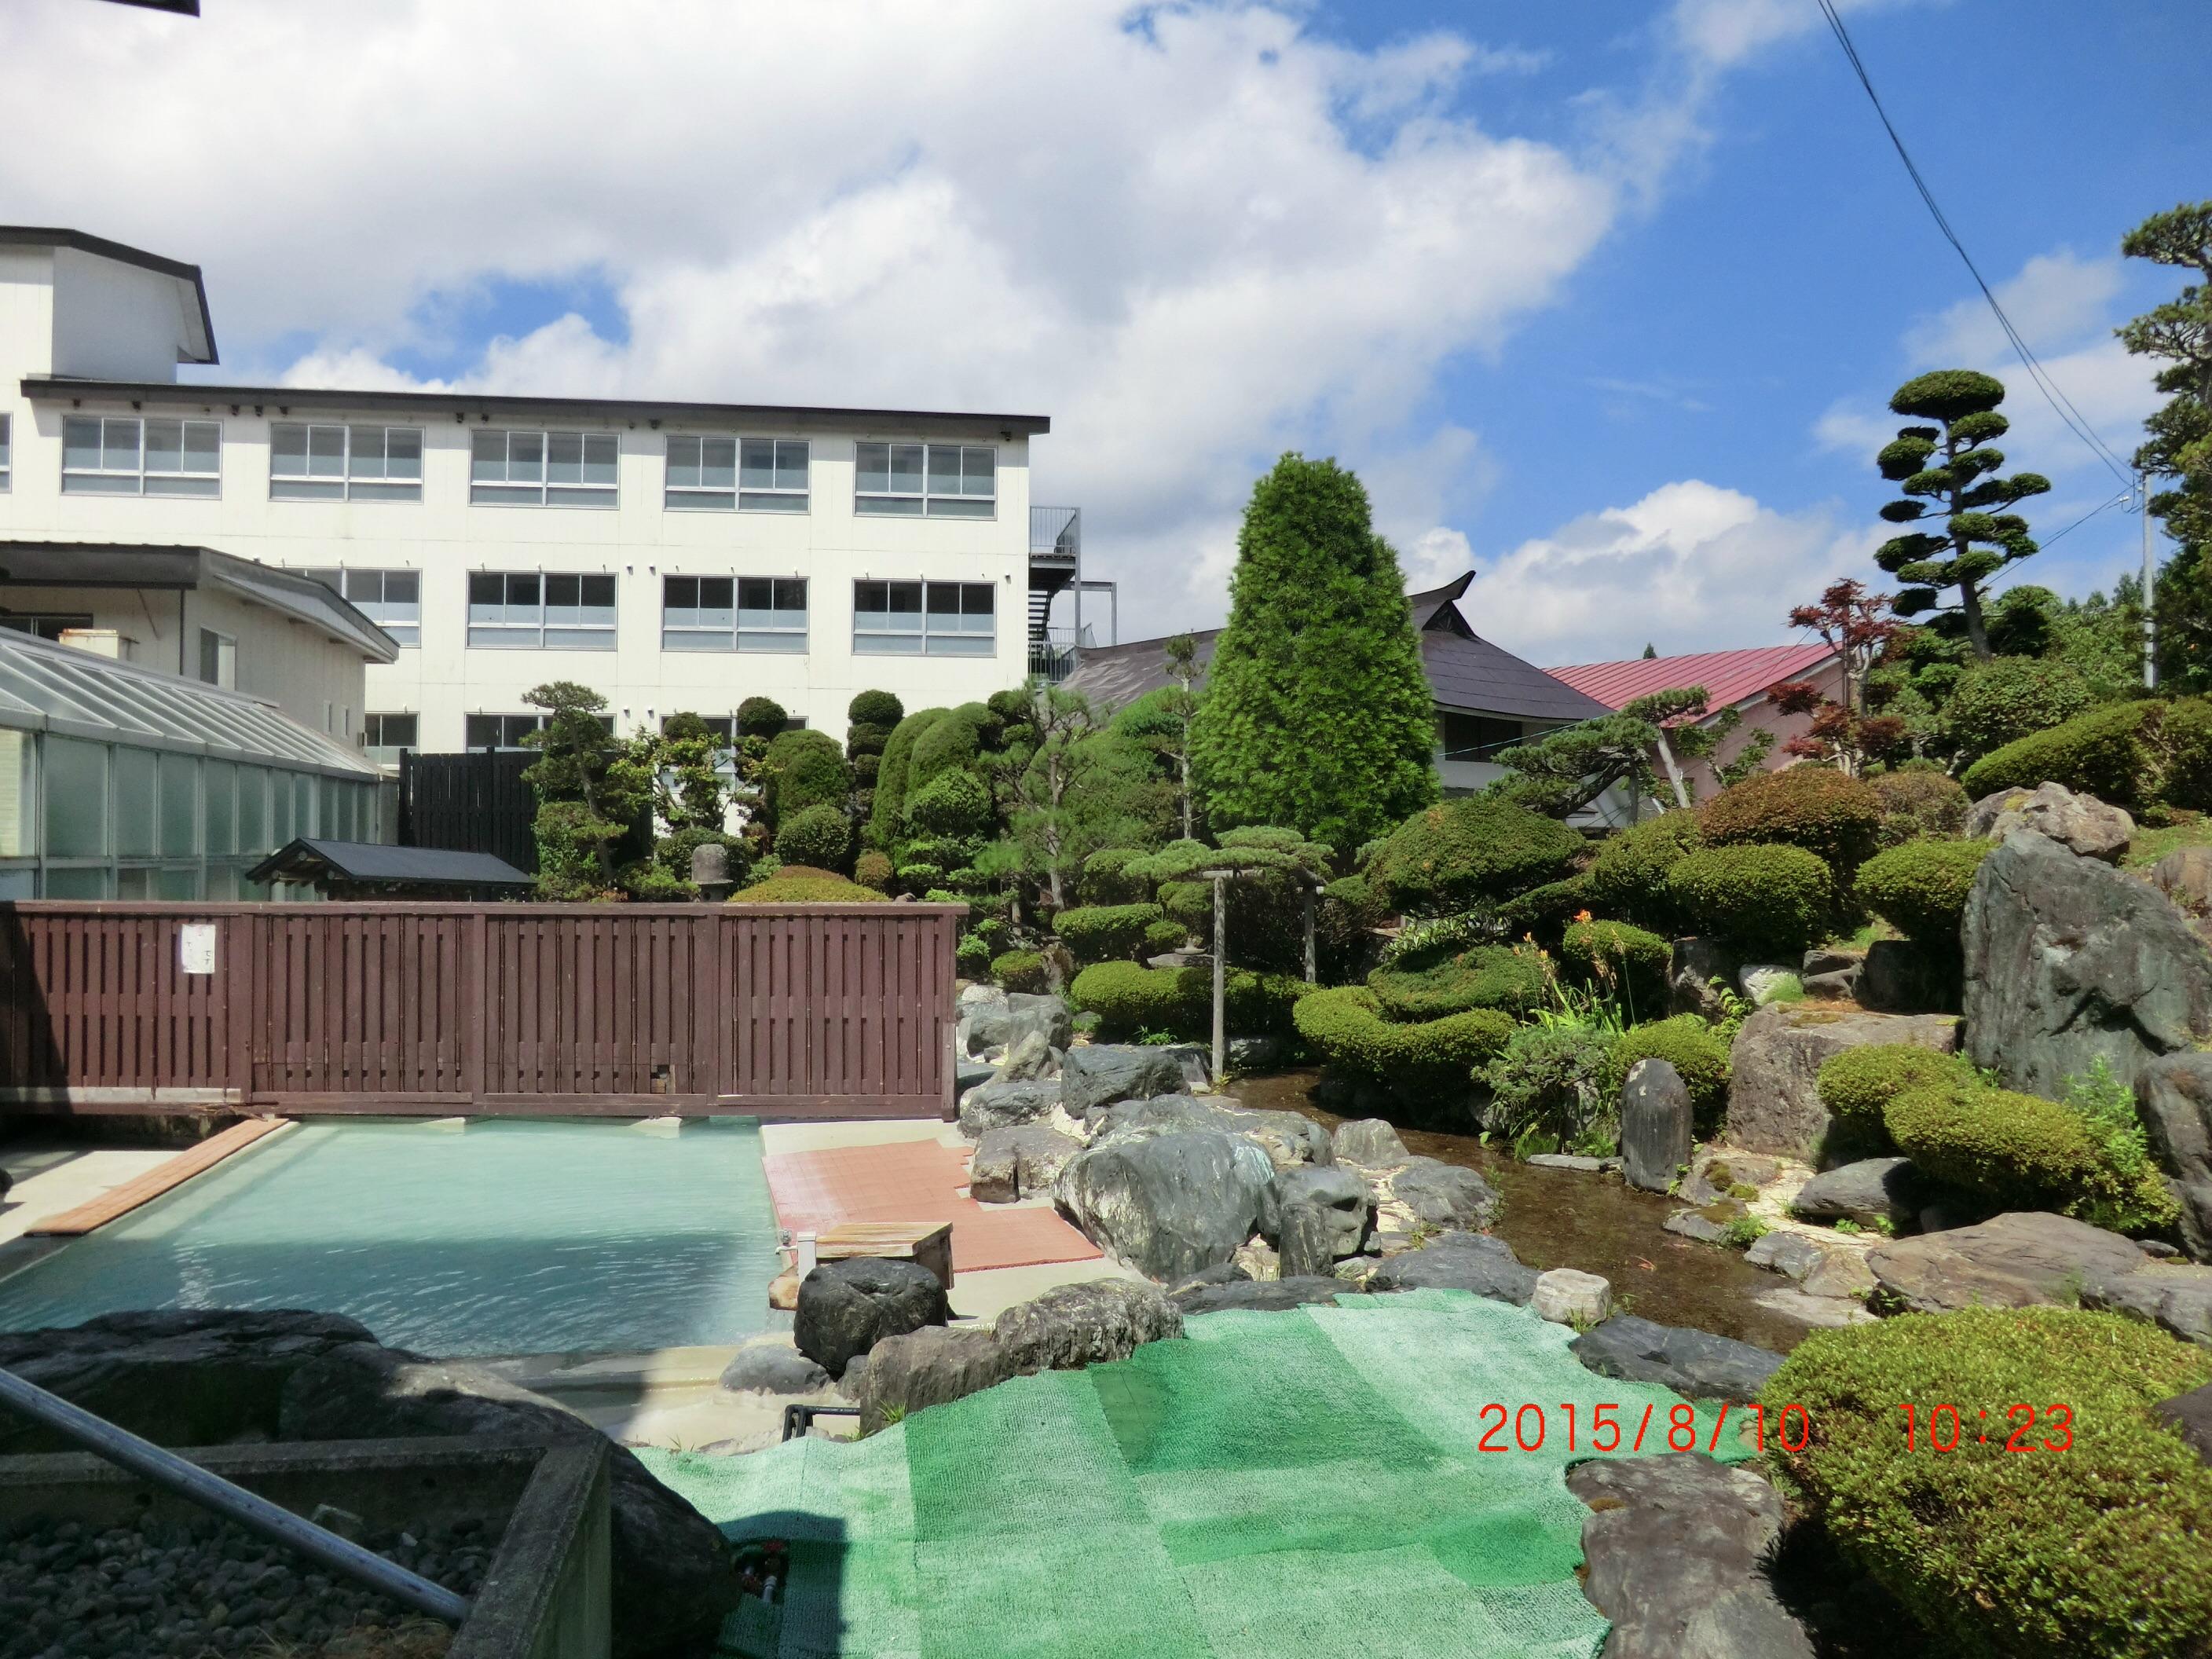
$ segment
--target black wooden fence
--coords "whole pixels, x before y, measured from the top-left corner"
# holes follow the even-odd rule
[[[537,872],[537,855],[532,830],[537,802],[521,773],[538,757],[532,752],[483,750],[447,754],[401,754],[398,837],[400,845],[493,854],[525,872]]]

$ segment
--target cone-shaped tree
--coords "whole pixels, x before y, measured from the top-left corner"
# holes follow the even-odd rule
[[[2156,580],[2157,642],[2160,678],[2200,690],[2212,686],[2212,200],[2154,215],[2128,234],[2122,245],[2124,253],[2197,273],[2203,280],[2185,284],[2176,297],[2132,320],[2118,331],[2128,351],[2158,362],[2155,386],[2168,400],[2145,419],[2147,440],[2135,453],[2135,465],[2164,486],[2152,495],[2148,507],[2179,546]]]
[[[1218,830],[1250,824],[1290,827],[1346,852],[1380,835],[1437,799],[1436,717],[1394,550],[1372,531],[1368,495],[1355,476],[1329,460],[1315,461],[1288,453],[1255,486],[1241,531],[1230,619],[1212,659],[1208,687],[1190,724],[1192,769],[1211,824]]]
[[[1904,496],[1881,509],[1884,520],[1899,524],[1935,523],[1941,514],[1942,530],[1912,530],[1886,543],[1875,556],[1881,568],[1911,584],[1897,593],[1893,609],[1901,617],[1937,612],[1931,626],[1940,632],[1964,635],[1978,659],[1992,655],[1984,611],[1989,581],[1999,570],[2038,551],[2023,517],[2002,510],[2051,488],[2048,479],[2032,472],[1997,477],[2005,457],[1989,445],[2008,430],[2008,421],[1995,410],[2006,394],[2002,381],[1974,370],[1932,371],[1904,384],[1890,400],[1893,412],[1940,422],[1940,426],[1906,426],[1876,457],[1881,477],[1901,484]],[[1947,603],[1942,596],[1953,589],[1957,599]]]

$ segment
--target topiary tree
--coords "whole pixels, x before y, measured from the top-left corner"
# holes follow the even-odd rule
[[[1195,837],[1196,812],[1191,779],[1189,726],[1199,701],[1196,689],[1201,671],[1196,660],[1196,641],[1188,634],[1176,635],[1164,642],[1171,681],[1138,697],[1115,714],[1112,730],[1158,757],[1172,776],[1182,838]]]
[[[783,732],[770,743],[763,767],[764,816],[772,830],[780,831],[786,817],[816,806],[834,806],[841,815],[846,813],[851,788],[851,773],[839,745],[824,732],[802,728]]]
[[[848,703],[848,714],[849,726],[870,728],[886,733],[903,718],[904,711],[900,699],[891,692],[878,690],[866,690],[857,693]]]
[[[1680,758],[1711,758],[1741,720],[1741,713],[1732,708],[1707,721],[1708,696],[1704,687],[1692,685],[1633,699],[1615,713],[1551,731],[1536,740],[1501,749],[1492,757],[1514,775],[1492,783],[1488,792],[1553,817],[1565,818],[1619,783],[1627,788],[1632,818],[1638,818],[1656,788],[1655,762],[1665,767],[1678,807],[1687,807],[1692,798],[1678,763]],[[1729,763],[1756,766],[1766,750],[1762,744]]]
[[[1025,875],[1042,884],[1054,909],[1066,907],[1070,888],[1090,854],[1103,848],[1150,839],[1159,832],[1144,823],[1147,793],[1156,790],[1148,758],[1136,745],[1108,732],[1099,712],[1079,690],[1039,684],[1032,688],[1025,707],[1026,719],[1006,726],[1028,736],[998,754],[993,763],[997,797],[1006,812],[1009,833],[993,861],[994,872]]]
[[[1979,866],[1993,847],[1988,841],[1922,841],[1908,842],[1875,855],[1857,872],[1856,893],[1867,906],[1907,937],[1920,942],[1956,946],[1960,939],[1963,912]]]
[[[921,710],[905,716],[895,725],[885,742],[878,768],[869,821],[870,840],[879,849],[889,850],[902,832],[912,752],[920,739],[935,722],[952,711],[941,708]]]
[[[1558,821],[1496,796],[1482,795],[1449,801],[1418,812],[1393,831],[1368,871],[1370,879],[1395,907],[1430,911],[1463,908],[1482,901],[1499,901],[1559,877],[1584,845],[1579,834]]]
[[[1668,874],[1669,897],[1701,932],[1729,939],[1749,948],[1784,954],[1802,951],[1822,935],[1834,910],[1835,893],[1830,866],[1817,855],[1793,845],[1705,847],[1684,856]]]
[[[769,698],[757,696],[744,699],[738,706],[734,717],[735,730],[738,737],[771,740],[783,732],[791,721],[784,707]]]
[[[1208,687],[1190,722],[1191,766],[1209,818],[1215,825],[1281,824],[1346,851],[1436,799],[1434,698],[1425,678],[1395,550],[1372,530],[1367,495],[1356,477],[1333,462],[1287,454],[1255,485],[1241,530],[1230,618],[1210,662]]]
[[[1708,846],[1784,844],[1802,848],[1820,858],[1838,880],[1845,883],[1877,846],[1882,816],[1881,798],[1869,783],[1826,768],[1807,765],[1758,775],[1724,791],[1702,809],[1698,829]]]
[[[1669,933],[1679,930],[1685,921],[1667,886],[1668,875],[1684,856],[1704,844],[1697,813],[1676,811],[1628,826],[1605,839],[1599,846],[1587,872],[1590,908],[1625,917],[1643,927]]]
[[[615,737],[604,716],[605,697],[588,687],[566,681],[542,684],[525,694],[525,702],[546,713],[545,725],[524,740],[539,757],[522,774],[539,803],[532,830],[540,863],[535,889],[542,899],[567,900],[609,896],[618,890],[617,864],[643,854],[648,842],[656,781],[650,742],[631,744]],[[626,841],[635,849],[625,857],[621,849]]]
[[[1941,732],[1960,765],[1966,765],[2020,738],[2056,726],[2088,710],[2096,702],[2081,675],[2063,661],[2001,655],[1966,668],[1942,709]]]
[[[1578,981],[1604,989],[1620,988],[1632,1015],[1664,1007],[1672,950],[1667,939],[1621,921],[1591,920],[1572,921],[1563,930],[1560,953],[1561,965]]]
[[[1897,594],[1894,609],[1905,617],[1934,612],[1938,632],[1961,631],[1978,659],[1991,657],[1984,597],[1994,575],[2038,551],[2023,517],[2002,510],[2051,489],[2047,478],[2024,471],[2006,479],[1996,476],[2006,458],[1989,445],[2008,430],[2008,422],[1996,410],[2007,394],[2001,380],[1974,370],[1950,369],[1923,374],[1900,386],[1890,401],[1893,412],[1940,423],[1905,427],[1876,458],[1882,477],[1900,483],[1904,495],[1881,509],[1882,519],[1899,525],[1923,522],[1932,512],[1943,514],[1942,532],[1910,531],[1887,542],[1875,555],[1880,568],[1915,585]],[[1958,599],[1947,606],[1941,595],[1954,589]]]
[[[790,866],[809,866],[833,871],[842,869],[850,851],[852,835],[850,820],[841,805],[813,804],[781,816],[774,844],[776,855]]]
[[[1960,832],[1972,801],[1958,781],[1934,769],[1932,763],[1918,763],[1877,775],[1867,780],[1880,801],[1882,813],[1878,838],[1885,848],[1922,837],[1949,838]]]
[[[904,813],[908,827],[922,836],[960,839],[981,836],[989,830],[993,817],[991,793],[974,774],[964,770],[945,770],[908,795]]]

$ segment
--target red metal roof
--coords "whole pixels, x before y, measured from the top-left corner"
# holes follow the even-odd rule
[[[1808,643],[1597,663],[1550,668],[1549,674],[1616,710],[1634,699],[1658,692],[1695,685],[1705,687],[1711,707],[1717,711],[1758,695],[1777,683],[1804,678],[1834,659],[1835,653],[1825,643]]]

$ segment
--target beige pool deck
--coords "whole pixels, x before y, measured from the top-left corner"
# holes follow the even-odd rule
[[[37,1261],[67,1242],[60,1237],[25,1237],[26,1233],[49,1219],[108,1197],[113,1192],[148,1176],[176,1156],[178,1148],[131,1149],[33,1139],[0,1145],[0,1164],[15,1182],[6,1199],[0,1200],[0,1278],[4,1278]]]

